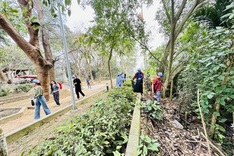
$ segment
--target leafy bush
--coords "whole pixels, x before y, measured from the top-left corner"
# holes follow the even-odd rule
[[[33,84],[29,83],[27,84],[22,84],[18,85],[15,89],[16,92],[28,92],[32,87],[33,89]]]
[[[161,107],[157,101],[155,101],[147,100],[146,103],[143,104],[142,107],[145,112],[150,115],[153,119],[157,120],[161,120],[163,119],[163,115],[162,114],[163,110],[164,110],[162,106]]]
[[[197,97],[196,93],[197,89],[197,85],[199,82],[199,75],[198,75],[196,70],[192,69],[185,69],[185,70],[181,72],[179,76],[178,87],[178,92],[179,96],[178,101],[180,104],[180,112],[182,113],[186,112],[193,111],[193,109],[192,104],[197,101]]]
[[[10,92],[10,90],[11,89],[7,88],[2,89],[4,88],[0,88],[0,97],[7,96]]]
[[[154,140],[147,136],[141,135],[140,138],[140,145],[138,147],[138,155],[143,156],[154,156],[161,155],[157,152],[159,152],[158,147],[161,145],[156,141],[158,140]]]
[[[124,153],[128,137],[127,137],[130,126],[131,115],[130,113],[133,109],[132,102],[134,102],[134,98],[132,90],[126,87],[117,88],[110,91],[109,95],[106,99],[100,100],[93,105],[90,109],[83,114],[72,119],[70,124],[59,128],[54,140],[46,140],[41,146],[37,147],[34,151],[30,151],[30,155],[63,155],[70,156],[74,155],[79,156],[88,156],[111,155],[115,154],[120,155]]]

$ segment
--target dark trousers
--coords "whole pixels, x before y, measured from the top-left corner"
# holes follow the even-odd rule
[[[75,91],[78,99],[80,98],[79,93],[83,94],[81,95],[84,96],[86,95],[82,92],[81,87],[75,87]]]
[[[53,92],[53,94],[54,100],[57,105],[60,105],[59,100],[59,91],[57,92]]]

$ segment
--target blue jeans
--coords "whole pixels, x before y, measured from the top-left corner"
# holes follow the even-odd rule
[[[156,91],[155,96],[155,100],[159,102],[160,102],[161,96],[161,91]]]
[[[44,96],[40,96],[36,98],[36,105],[35,110],[34,119],[39,119],[40,117],[40,106],[42,105],[44,111],[46,115],[47,115],[51,113],[49,108],[48,107],[46,103],[46,100]]]

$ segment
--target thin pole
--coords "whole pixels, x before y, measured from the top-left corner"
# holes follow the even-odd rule
[[[203,115],[200,104],[200,100],[199,89],[197,91],[197,104],[198,104],[201,117],[203,127],[205,135],[205,136],[207,143],[208,152],[209,156],[211,156],[211,152],[210,147],[208,135],[207,136],[206,124],[205,124]]]
[[[66,41],[64,30],[64,25],[62,19],[62,17],[60,7],[61,7],[59,4],[58,8],[59,14],[60,25],[63,43],[63,48],[66,60],[66,64],[68,76],[70,89],[70,92],[72,100],[72,109],[73,111],[76,110],[75,101],[73,87],[71,73],[70,66],[68,58],[67,42]]]

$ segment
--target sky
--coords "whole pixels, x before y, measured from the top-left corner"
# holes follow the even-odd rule
[[[77,4],[77,0],[72,0],[71,11],[71,16],[67,18],[67,20],[66,25],[73,31],[80,31],[84,32],[91,26],[91,22],[89,21],[92,21],[94,16],[94,12],[92,8],[88,6],[85,9],[85,10]],[[155,19],[155,15],[157,10],[160,6],[159,1],[154,1],[154,4],[149,7],[148,7],[145,5],[143,5],[143,17],[146,23],[146,29],[147,31],[151,31],[151,35],[149,43],[149,47],[152,51],[153,50],[161,45],[165,42],[165,40],[162,34],[159,33],[159,29],[160,27],[158,23]],[[138,54],[141,61],[138,61],[138,63],[136,66],[136,68],[144,68],[143,57],[140,53],[139,51]]]

